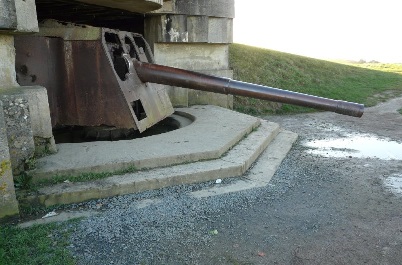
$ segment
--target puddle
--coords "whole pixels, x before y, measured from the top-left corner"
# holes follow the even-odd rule
[[[396,194],[401,194],[402,196],[402,174],[394,174],[384,180],[384,186],[388,189],[393,193]]]
[[[367,135],[352,135],[342,138],[319,140],[315,140],[304,143],[303,145],[312,149],[305,151],[309,153],[322,156],[339,158],[353,156],[351,157],[364,158],[376,158],[386,160],[402,160],[402,144],[395,141],[391,141],[384,139],[380,139],[376,137]]]

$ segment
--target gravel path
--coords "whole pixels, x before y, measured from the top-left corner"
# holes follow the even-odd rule
[[[393,190],[387,187],[387,183],[402,183],[402,159],[387,160],[370,157],[359,157],[353,152],[337,158],[313,155],[308,153],[313,148],[305,146],[307,142],[333,138],[338,139],[361,135],[374,138],[385,139],[398,147],[402,138],[402,116],[395,111],[402,107],[402,97],[380,106],[368,109],[362,119],[356,119],[330,113],[319,113],[290,116],[273,116],[266,119],[279,123],[287,129],[299,133],[299,139],[267,187],[201,199],[192,198],[189,194],[193,191],[217,184],[212,182],[195,185],[178,186],[160,190],[99,200],[70,206],[73,209],[95,209],[99,214],[71,224],[73,231],[69,248],[80,264],[303,264],[400,264],[402,257],[402,197],[397,186]],[[337,148],[348,152],[348,146],[339,146]],[[224,180],[221,185],[236,180]]]

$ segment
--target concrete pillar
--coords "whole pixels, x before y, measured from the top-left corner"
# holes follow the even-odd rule
[[[3,35],[2,36],[0,32],[0,59],[1,57],[0,64],[0,88],[18,86],[16,81],[15,62],[14,36],[10,35]]]
[[[31,124],[31,117],[29,111],[28,97],[24,93],[22,88],[12,88],[0,90],[0,101],[2,101],[2,111],[4,115],[4,124],[6,131],[12,169],[14,175],[18,175],[26,170],[26,163],[34,157],[35,149],[33,134]]]
[[[52,131],[49,103],[48,102],[48,96],[47,91],[45,87],[37,86],[27,87],[29,86],[24,86],[22,92],[26,97],[28,101],[29,113],[30,113],[32,133],[35,147],[35,156],[38,157],[57,152],[56,146]]]
[[[232,77],[233,73],[229,68],[228,62],[229,62],[228,54],[229,44],[233,42],[233,32],[234,0],[197,0],[193,1],[175,0],[170,1],[165,1],[162,9],[153,12],[146,15],[144,35],[153,50],[156,63],[205,73],[219,76]],[[173,105],[177,107],[199,104],[211,104],[229,108],[233,108],[233,97],[209,92],[195,91],[183,88],[173,87],[169,87],[168,90]]]
[[[51,134],[51,126],[45,125],[50,119],[47,96],[43,93],[44,88],[37,88],[27,92],[23,88],[19,86],[16,80],[15,61],[14,34],[20,35],[26,33],[38,32],[38,24],[36,10],[35,0],[0,0],[0,219],[16,215],[19,213],[14,186],[13,173],[18,174],[26,169],[26,162],[34,156],[35,149],[34,136],[31,125],[31,117],[30,110],[36,116],[32,119],[39,125],[34,126],[36,131],[39,131],[38,135],[48,138],[50,143],[53,138]],[[49,116],[46,118],[42,115]]]
[[[13,177],[11,169],[11,163],[9,155],[8,141],[7,140],[6,129],[2,107],[2,103],[0,100],[0,219],[7,217],[13,216],[19,214],[18,205],[16,198],[14,187]]]
[[[36,10],[35,0],[0,0],[0,100],[2,104],[0,111],[3,115],[3,119],[8,141],[9,158],[14,175],[19,174],[26,169],[26,161],[32,158],[35,153],[35,144],[36,146],[36,156],[47,152],[54,152],[56,149],[52,133],[47,95],[45,87],[20,87],[16,80],[15,61],[14,34],[20,35],[26,33],[39,32]]]
[[[8,34],[12,34],[17,33],[17,34],[33,32],[38,32],[38,25],[35,0],[0,0],[0,32],[4,32]]]

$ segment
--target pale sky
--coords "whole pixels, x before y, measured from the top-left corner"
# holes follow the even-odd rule
[[[402,0],[380,0],[376,1],[370,0],[338,0],[334,1],[314,0],[235,0],[234,42],[317,58],[324,59],[367,60],[365,61],[376,60],[382,62],[395,62],[402,63]]]

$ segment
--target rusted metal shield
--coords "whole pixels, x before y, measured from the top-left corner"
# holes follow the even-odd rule
[[[102,29],[98,39],[86,40],[69,40],[61,37],[35,36],[19,36],[15,38],[17,79],[20,85],[41,85],[47,87],[53,127],[68,125],[89,126],[110,126],[118,128],[135,128],[141,132],[173,113],[173,108],[164,86],[157,84],[143,83],[134,75],[128,74],[128,66],[123,56],[127,54],[141,61],[153,63],[153,58],[149,47],[141,35],[108,29]]]

